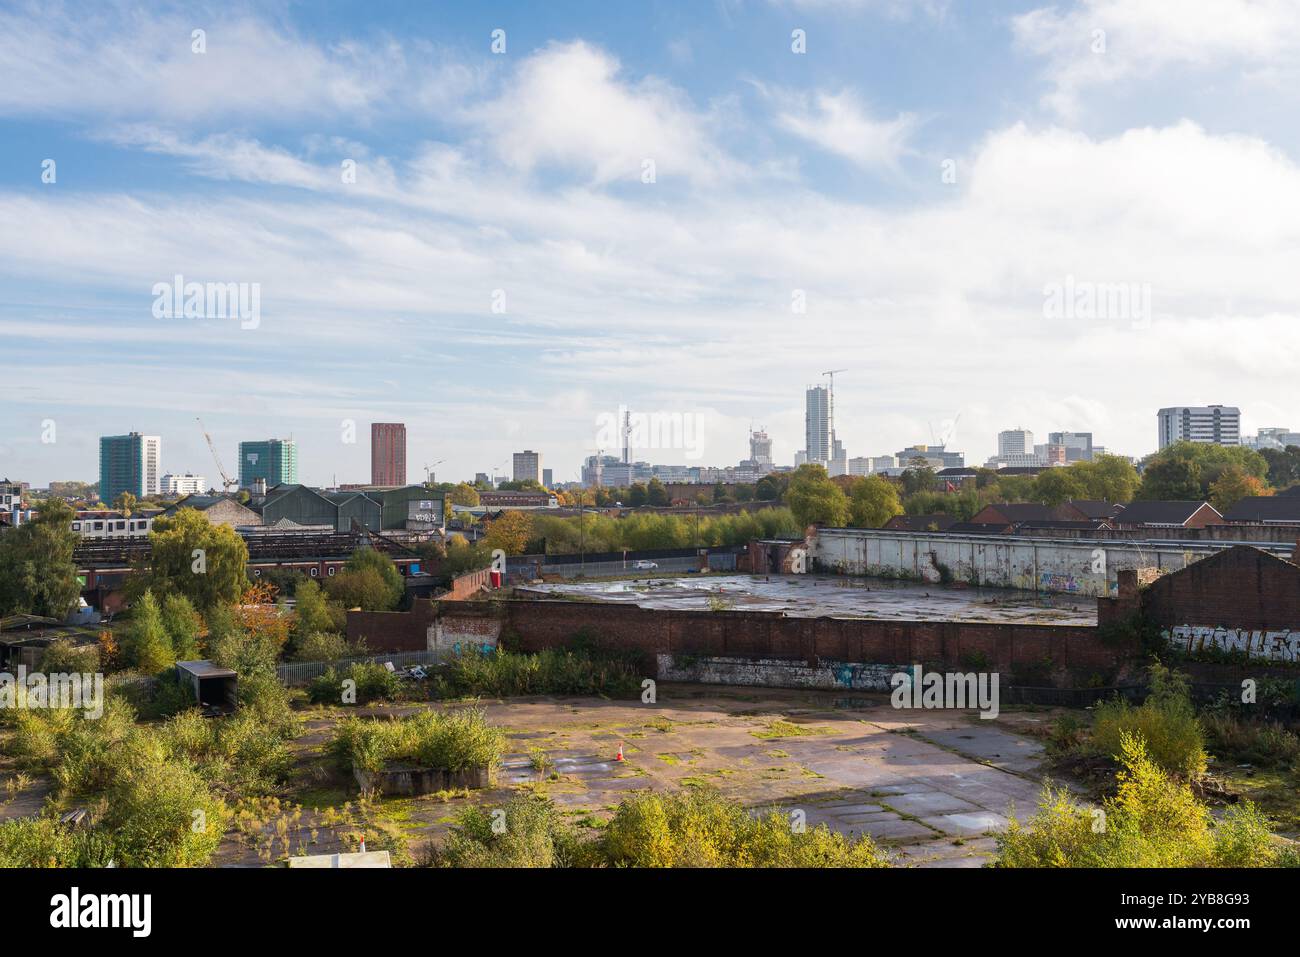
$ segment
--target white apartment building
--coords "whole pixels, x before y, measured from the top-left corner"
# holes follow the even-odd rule
[[[1219,405],[1212,405],[1204,407],[1175,407],[1163,408],[1158,411],[1158,448],[1162,449],[1178,441],[1187,441],[1232,446],[1241,444],[1239,408]]]
[[[169,473],[162,476],[161,485],[162,494],[171,495],[202,494],[208,487],[205,477],[188,473],[181,475]]]

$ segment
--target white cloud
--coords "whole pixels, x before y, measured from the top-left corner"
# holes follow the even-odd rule
[[[712,118],[694,110],[685,95],[661,79],[650,76],[634,82],[623,78],[618,60],[602,50],[579,41],[551,44],[526,59],[497,100],[474,108],[470,114],[499,157],[511,167],[523,171],[556,166],[579,169],[596,183],[640,179],[644,161],[653,160],[657,178],[679,177],[706,184],[743,174],[743,165],[726,156],[712,141],[708,130]]]
[[[364,122],[375,110],[401,108],[425,113],[445,108],[479,81],[475,72],[447,58],[430,45],[383,40],[370,44],[352,42],[326,46],[310,42],[265,19],[224,14],[145,10],[120,3],[74,16],[52,12],[47,3],[0,11],[0,115],[81,117],[98,121],[157,120],[173,124],[195,124],[205,120],[235,118],[242,124],[255,119],[292,120],[301,117],[325,118],[347,113]],[[205,30],[206,53],[193,53],[191,36],[195,29]]]
[[[779,126],[823,150],[840,156],[865,169],[894,168],[908,148],[908,142],[917,125],[916,117],[909,113],[901,113],[893,119],[882,120],[873,118],[856,95],[849,91],[834,93],[822,91],[807,95],[776,91],[769,95],[778,105],[775,119]]]
[[[1048,75],[1053,88],[1044,98],[1046,105],[1066,116],[1077,111],[1081,96],[1089,90],[1146,78],[1171,69],[1235,69],[1244,73],[1279,70],[1292,72],[1300,49],[1300,4],[1287,0],[1083,0],[1066,11],[1055,6],[1036,9],[1013,19],[1013,32],[1018,43],[1033,54],[1049,58]]]
[[[1259,139],[1217,136],[1183,123],[1099,140],[1067,131],[1014,127],[992,134],[961,166],[959,190],[920,208],[881,208],[798,189],[707,191],[671,202],[610,195],[596,184],[547,190],[485,163],[471,151],[432,145],[411,164],[398,164],[381,202],[323,185],[306,201],[297,184],[253,197],[0,193],[0,270],[12,281],[44,283],[59,302],[80,298],[100,303],[100,320],[134,343],[143,329],[174,353],[192,346],[199,361],[141,360],[109,390],[114,408],[155,409],[158,394],[184,393],[183,406],[224,408],[230,369],[252,363],[240,383],[284,419],[329,435],[339,416],[376,407],[412,417],[429,411],[422,389],[391,389],[353,370],[389,368],[399,377],[427,367],[464,378],[438,410],[479,454],[489,455],[492,410],[508,406],[553,462],[576,462],[590,443],[591,416],[529,407],[528,396],[581,383],[600,409],[623,400],[662,410],[705,404],[726,416],[757,417],[791,453],[797,444],[799,390],[825,367],[828,347],[849,373],[836,379],[842,431],[852,454],[876,454],[928,439],[926,423],[961,417],[959,439],[974,459],[989,453],[993,434],[1020,419],[1037,431],[1092,428],[1111,449],[1139,454],[1151,448],[1154,409],[1188,400],[1188,369],[1196,369],[1195,394],[1248,407],[1290,390],[1289,371],[1299,360],[1300,169]],[[263,282],[263,325],[248,334],[213,323],[161,325],[148,315],[150,285],[179,271],[196,280]],[[1043,318],[1043,286],[1065,279],[1150,284],[1155,315],[1148,329],[1113,320],[1062,322]],[[47,395],[53,382],[72,404],[101,408],[103,390],[80,388],[80,354],[9,367],[7,386],[19,397]],[[711,435],[705,458],[721,463],[742,457],[744,436]],[[53,312],[30,336],[79,338],[78,325]],[[325,469],[337,450],[304,445],[304,469]],[[295,376],[257,391],[258,375],[273,375],[288,354]],[[486,463],[467,451],[449,467],[468,475]],[[507,314],[489,312],[491,291],[507,291]],[[791,290],[807,292],[807,314],[791,314]],[[6,326],[11,347],[29,340]]]

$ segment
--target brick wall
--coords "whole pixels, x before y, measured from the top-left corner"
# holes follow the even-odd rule
[[[1193,564],[1184,570],[1158,579],[1143,592],[1141,599],[1144,612],[1155,623],[1163,626],[1184,625],[1223,626],[1236,629],[1300,629],[1300,567],[1249,546],[1238,546]]]
[[[1007,672],[1041,668],[1050,660],[1052,672],[1105,672],[1120,664],[1115,653],[1097,641],[1092,627],[995,623],[904,621],[787,617],[778,612],[667,611],[586,602],[518,601],[506,602],[504,627],[512,649],[528,651],[567,646],[576,632],[585,631],[613,647],[637,651],[649,657],[663,654],[720,657],[786,658],[814,662],[823,659],[860,663],[941,662],[956,668],[982,655],[991,669]]]
[[[480,591],[490,588],[490,569],[483,569],[458,576],[452,580],[448,594],[440,597],[453,600],[463,600],[469,598]]]
[[[437,606],[430,599],[415,599],[409,612],[370,612],[348,611],[346,627],[348,642],[354,642],[364,639],[369,650],[373,652],[386,651],[420,651],[428,649],[428,631],[437,613]]]

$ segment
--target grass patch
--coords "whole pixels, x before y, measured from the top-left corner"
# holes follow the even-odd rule
[[[749,731],[751,735],[761,739],[773,739],[831,734],[831,729],[820,727],[797,724],[784,719],[776,719],[768,722],[764,729]]]

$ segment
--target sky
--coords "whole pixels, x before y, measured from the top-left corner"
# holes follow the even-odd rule
[[[557,482],[576,479],[582,458],[610,445],[604,424],[622,408],[691,426],[650,436],[634,457],[658,463],[728,465],[748,456],[748,429],[766,428],[779,465],[804,446],[804,390],[835,370],[836,431],[853,457],[943,441],[982,464],[1002,429],[1091,431],[1108,450],[1139,457],[1155,449],[1157,408],[1218,403],[1241,407],[1244,431],[1300,424],[1300,124],[1300,4],[1290,0],[725,0],[682,2],[127,4],[0,3],[0,476],[33,483],[97,479],[100,434],[161,434],[163,470],[218,476],[196,417],[201,417],[232,475],[240,440],[293,437],[302,482],[368,482],[370,421],[406,422],[409,479],[453,480],[509,470],[512,451],[539,450]],[[202,291],[190,310],[171,310],[173,283]],[[243,313],[205,294],[227,284],[246,298]]]

